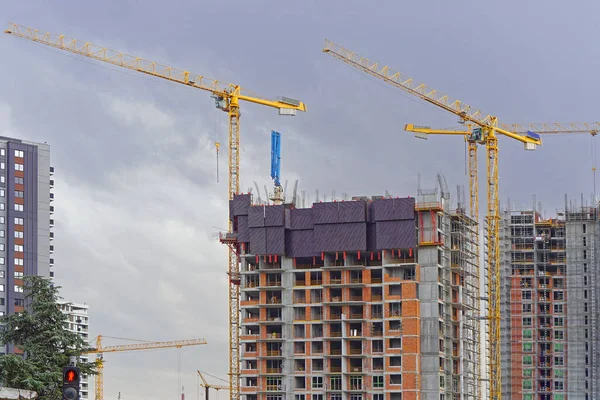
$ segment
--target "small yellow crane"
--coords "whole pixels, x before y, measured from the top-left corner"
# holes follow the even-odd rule
[[[229,386],[209,384],[203,375],[201,371],[197,370],[198,375],[202,381],[203,382],[199,385],[205,389],[205,400],[209,400],[209,389],[212,388],[216,390],[216,391],[221,390],[230,390]],[[208,376],[209,374],[204,373]]]
[[[398,72],[393,71],[388,67],[372,61],[326,39],[323,52],[351,66],[438,107],[456,115],[461,123],[470,123],[479,127],[480,138],[476,141],[486,145],[487,177],[487,238],[488,296],[489,343],[490,375],[490,400],[501,400],[500,329],[500,252],[499,229],[500,217],[499,213],[498,166],[498,134],[522,142],[526,150],[534,150],[542,143],[538,134],[528,132],[525,136],[504,128],[496,116],[484,113],[457,100],[453,100],[424,84],[415,82],[412,78]]]
[[[166,348],[177,348],[207,344],[206,340],[201,338],[195,339],[174,341],[158,342],[146,342],[133,344],[104,346],[102,344],[102,335],[98,335],[96,342],[96,347],[91,349],[85,350],[82,354],[96,354],[97,368],[98,373],[95,378],[95,400],[103,400],[103,372],[104,368],[103,353],[121,352],[143,350]]]
[[[4,33],[27,40],[114,65],[198,89],[210,92],[215,100],[216,108],[229,114],[229,150],[228,173],[229,177],[228,200],[232,200],[234,195],[240,191],[240,102],[243,101],[278,109],[279,115],[294,116],[299,111],[306,112],[306,105],[298,100],[283,96],[276,99],[269,99],[262,97],[235,84],[226,83],[197,74],[133,56],[61,35],[53,34],[10,22]],[[239,246],[236,240],[232,240],[232,221],[229,219],[229,237],[220,241],[229,247],[228,269],[229,283],[229,329],[230,399],[239,400],[240,362],[240,304],[240,269],[238,256]],[[218,158],[220,143],[215,143]]]

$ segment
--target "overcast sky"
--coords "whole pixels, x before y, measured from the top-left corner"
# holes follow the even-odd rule
[[[282,132],[282,181],[295,182],[313,198],[316,189],[329,197],[334,193],[416,195],[418,173],[425,188],[434,187],[437,171],[443,171],[453,192],[457,185],[467,185],[464,142],[458,137],[435,137],[425,142],[402,130],[405,123],[457,128],[455,116],[352,69],[322,52],[325,37],[510,123],[596,121],[597,93],[600,52],[595,44],[600,4],[591,1],[509,0],[500,2],[448,1],[203,1],[109,0],[90,2],[67,0],[59,1],[1,1],[0,19],[68,36],[236,84],[267,97],[286,96],[304,100],[309,110],[293,118],[279,117],[276,110],[242,103],[241,136],[241,179],[244,192],[256,182],[269,186],[270,129]],[[0,135],[50,143],[55,170],[56,279],[66,300],[90,304],[92,334],[151,340],[169,340],[205,337],[209,345],[182,349],[184,383],[187,399],[196,399],[196,368],[225,378],[228,370],[226,250],[213,235],[227,224],[227,114],[216,110],[208,93],[86,59],[2,34],[0,38]],[[590,135],[548,137],[536,152],[525,152],[520,143],[500,138],[500,186],[502,203],[509,198],[518,205],[530,206],[535,194],[550,217],[564,202],[564,193],[575,199],[592,194],[592,149]],[[177,353],[175,349],[105,355],[105,399],[133,400],[168,400],[177,396]],[[218,183],[214,140],[222,142]],[[485,187],[485,155],[480,151],[482,200]]]

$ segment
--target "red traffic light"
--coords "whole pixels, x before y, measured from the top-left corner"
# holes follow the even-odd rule
[[[78,375],[77,371],[73,369],[70,369],[66,371],[65,376],[65,381],[68,382],[74,382],[78,380]]]

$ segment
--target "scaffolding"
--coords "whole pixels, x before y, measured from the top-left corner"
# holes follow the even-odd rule
[[[503,392],[507,398],[516,399],[562,400],[567,399],[598,399],[598,366],[600,358],[598,352],[598,337],[597,300],[600,289],[597,282],[596,249],[600,234],[598,227],[598,210],[594,207],[565,205],[565,210],[558,213],[558,218],[546,219],[536,210],[505,211],[502,216],[502,224],[504,228],[502,310],[502,333]]]

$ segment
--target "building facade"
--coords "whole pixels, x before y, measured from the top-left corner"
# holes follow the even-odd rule
[[[58,301],[61,310],[67,317],[65,329],[78,335],[87,343],[89,344],[89,306],[86,304],[81,304],[71,303],[64,301]],[[80,399],[88,399],[89,394],[88,375],[82,375],[80,383]],[[89,355],[82,355],[79,359],[84,362],[89,362]]]
[[[242,275],[241,392],[245,400],[328,400],[479,399],[479,278],[476,260],[476,223],[459,210],[449,211],[446,199],[433,195],[421,197],[417,203],[414,198],[355,198],[351,201],[314,203],[311,208],[295,208],[291,205],[254,205],[250,194],[235,196],[229,207],[237,249],[240,254]]]
[[[566,210],[553,219],[543,219],[539,213],[534,211],[507,211],[503,214],[502,311],[503,318],[502,331],[503,398],[532,400],[599,399],[600,395],[599,371],[600,365],[600,347],[598,305],[600,290],[597,274],[598,246],[600,238],[597,207],[580,207]]]
[[[0,137],[0,315],[8,315],[24,310],[25,298],[23,290],[23,278],[28,275],[53,276],[52,268],[53,212],[51,187],[53,187],[53,170],[50,166],[50,150],[48,145],[4,137]],[[0,354],[12,349],[0,345]]]

